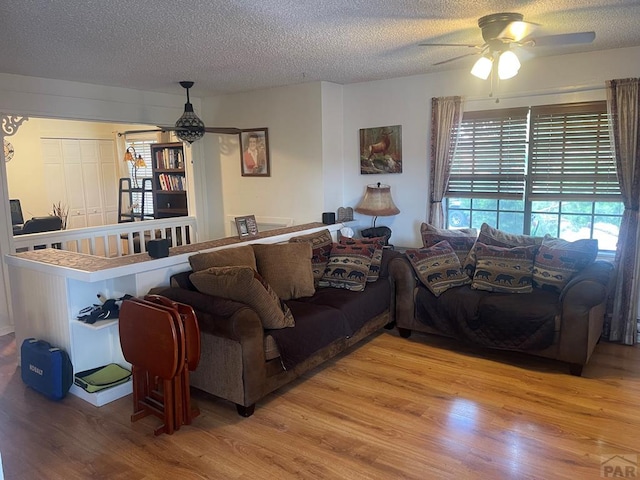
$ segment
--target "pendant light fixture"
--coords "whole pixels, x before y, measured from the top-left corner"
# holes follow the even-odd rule
[[[193,106],[190,102],[189,93],[189,89],[193,86],[194,82],[188,81],[181,81],[180,85],[186,89],[187,99],[185,106],[184,112],[180,118],[175,122],[175,127],[177,127],[176,134],[180,140],[188,142],[189,144],[203,137],[205,130],[205,126],[201,119],[194,113]]]

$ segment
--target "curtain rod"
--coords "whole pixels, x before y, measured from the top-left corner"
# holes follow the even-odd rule
[[[514,99],[526,97],[533,97],[554,95],[586,92],[591,91],[605,90],[604,81],[603,84],[594,84],[578,85],[563,87],[559,87],[528,92],[519,92],[502,95],[498,92],[494,92],[495,96],[483,96],[463,97],[465,102],[485,101],[489,101]]]

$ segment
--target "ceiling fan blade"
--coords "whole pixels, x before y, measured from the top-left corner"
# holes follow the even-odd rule
[[[241,133],[241,129],[230,127],[205,127],[205,132],[215,133],[222,134],[228,134],[230,135],[235,134],[239,134]]]
[[[470,44],[464,44],[444,43],[422,43],[417,45],[422,46],[446,46],[465,47],[481,49],[483,47],[478,45]]]
[[[508,23],[506,27],[502,30],[496,38],[498,39],[507,40],[515,42],[518,42],[527,37],[534,31],[538,28],[539,24],[523,21],[513,21]]]
[[[526,46],[558,46],[574,44],[585,44],[593,42],[596,34],[592,31],[582,32],[563,34],[543,36],[526,40],[522,43]]]
[[[462,58],[470,56],[478,55],[481,52],[476,52],[474,53],[470,53],[451,58],[447,60],[439,62],[433,64],[434,66],[439,65],[445,64],[450,62],[455,61]]]

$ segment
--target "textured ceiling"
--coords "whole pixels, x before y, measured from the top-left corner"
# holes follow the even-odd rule
[[[587,45],[530,48],[530,55],[544,56],[640,45],[640,0],[535,0],[501,1],[445,0],[431,1],[409,0],[182,0],[13,0],[0,4],[0,72],[170,93],[178,93],[180,80],[194,80],[194,96],[228,93],[320,80],[342,84],[471,67],[475,56],[434,67],[433,63],[470,52],[466,47],[419,47],[417,43],[426,42],[482,44],[481,32],[477,25],[477,18],[492,13],[513,11],[524,14],[526,20],[541,24],[535,35],[549,35],[594,30],[596,34],[595,42]]]

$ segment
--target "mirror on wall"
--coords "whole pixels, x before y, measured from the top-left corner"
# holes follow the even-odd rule
[[[10,144],[11,155],[5,155],[5,166],[9,199],[19,200],[24,220],[61,213],[65,216],[66,228],[81,228],[118,223],[119,178],[130,177],[132,165],[123,158],[128,145],[123,136],[118,136],[117,132],[150,128],[146,125],[137,125],[31,117],[22,123],[15,134],[5,137],[5,141]],[[172,140],[151,132],[146,140],[150,142],[164,142]],[[141,136],[127,141],[144,142]],[[137,174],[151,175],[150,169]]]

